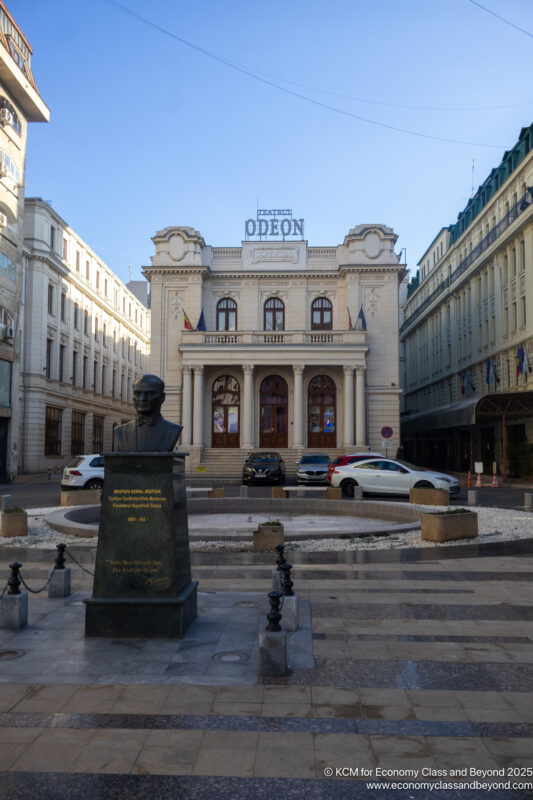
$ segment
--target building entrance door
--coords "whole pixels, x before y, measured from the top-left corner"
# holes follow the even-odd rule
[[[316,377],[310,382],[308,392],[308,448],[336,448],[336,390],[334,382],[327,376],[322,375]]]
[[[0,481],[3,482],[7,480],[7,448],[8,426],[8,419],[4,418],[0,418]]]
[[[286,381],[279,376],[271,375],[262,381],[260,389],[260,447],[271,448],[286,448],[288,444],[288,389]]]
[[[239,447],[240,417],[240,389],[239,382],[232,376],[224,375],[216,379],[213,384],[212,395],[212,446],[222,448]]]

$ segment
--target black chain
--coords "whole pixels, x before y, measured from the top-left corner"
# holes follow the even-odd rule
[[[85,572],[90,575],[94,577],[94,572],[90,570],[85,567],[75,558],[70,550],[68,550],[68,554],[69,556],[72,560],[77,565]]]
[[[38,594],[45,590],[48,586],[56,570],[55,566],[51,572],[45,584],[39,589],[33,589],[27,584],[22,575],[19,570],[19,577],[24,587],[31,593]]]
[[[9,582],[6,582],[6,583],[0,595],[0,599],[3,599],[6,594],[9,587]]]

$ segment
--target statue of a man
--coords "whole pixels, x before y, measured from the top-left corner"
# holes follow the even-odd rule
[[[162,418],[160,410],[165,399],[164,382],[156,375],[146,374],[136,380],[133,386],[133,401],[137,414],[136,419],[116,428],[114,434],[114,450],[120,452],[173,452],[183,427]]]

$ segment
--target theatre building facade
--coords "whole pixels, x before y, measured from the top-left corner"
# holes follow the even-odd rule
[[[398,354],[399,286],[406,273],[393,249],[398,236],[384,224],[354,226],[339,247],[309,247],[305,240],[244,241],[240,247],[220,248],[208,246],[199,232],[189,227],[168,227],[153,236],[156,251],[144,273],[151,284],[152,320],[150,370],[162,376],[166,385],[165,416],[184,425],[180,448],[191,452],[191,464],[207,464],[216,474],[217,466],[239,475],[245,455],[254,448],[281,451],[289,472],[307,449],[332,455],[382,446],[381,429],[388,425],[394,432],[389,442],[389,454],[397,451],[399,423],[399,375]]]

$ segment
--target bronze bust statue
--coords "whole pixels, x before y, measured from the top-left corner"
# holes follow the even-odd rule
[[[161,406],[165,400],[164,383],[160,378],[154,375],[148,374],[142,376],[136,380],[133,386],[133,401],[137,414],[136,419],[116,428],[114,434],[114,450],[118,452],[170,452],[174,450],[182,430],[182,426],[171,422],[163,418],[160,412]]]

